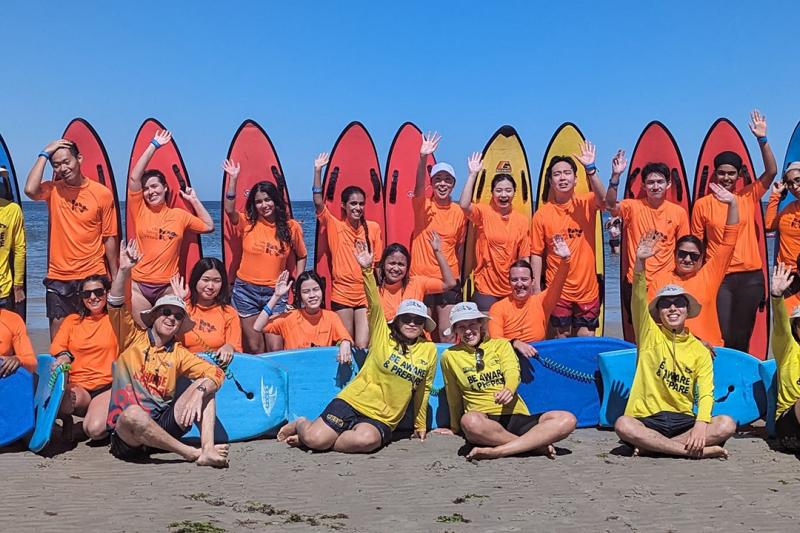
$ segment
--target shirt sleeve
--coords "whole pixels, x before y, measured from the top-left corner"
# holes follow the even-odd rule
[[[129,311],[125,305],[115,306],[109,302],[108,307],[108,312],[110,321],[117,337],[120,353],[124,352],[135,340],[137,335],[137,328]]]
[[[378,264],[383,253],[384,247],[383,239],[381,234],[380,227],[377,223],[372,223],[374,224],[370,224],[370,239],[372,243],[374,261],[374,265],[377,269]]]
[[[773,356],[777,364],[781,365],[784,359],[791,353],[794,340],[791,331],[791,326],[789,316],[786,309],[784,297],[772,297],[773,325],[771,342],[772,346]]]
[[[344,325],[340,317],[334,312],[329,312],[327,313],[330,318],[331,324],[331,328],[334,339],[337,343],[346,340],[352,342],[352,338],[349,332]]]
[[[284,313],[280,315],[270,319],[264,327],[263,332],[277,335],[284,336],[283,330],[283,326],[289,313]]]
[[[416,278],[421,285],[422,291],[425,295],[436,294],[444,292],[444,282],[438,279],[425,276],[416,276]]]
[[[207,378],[214,382],[218,388],[221,387],[224,379],[224,373],[220,367],[205,360],[181,346],[176,346],[177,371],[179,375],[186,376],[192,380],[196,380],[202,378]]]
[[[374,275],[373,269],[362,269],[365,290],[368,306],[368,320],[370,335],[370,346],[375,345],[383,345],[390,342],[390,331],[384,315],[380,295]]]
[[[536,212],[532,219],[530,232],[531,242],[530,248],[531,254],[538,255],[544,255],[546,248],[544,229],[540,214],[542,212]]]
[[[323,205],[322,210],[316,214],[316,217],[320,226],[322,227],[326,227],[332,223],[335,219],[330,212],[326,205]]]
[[[502,311],[502,304],[505,300],[498,300],[489,309],[488,313],[491,318],[488,322],[488,332],[490,338],[507,338],[504,331],[504,325],[505,315]]]
[[[442,369],[450,417],[450,428],[455,433],[459,433],[461,429],[460,424],[460,419],[463,413],[463,398],[458,384],[458,380],[455,375],[450,365],[449,358],[445,350],[442,360]]]
[[[75,325],[74,316],[76,315],[70,315],[65,318],[52,341],[50,347],[50,354],[54,356],[60,352],[69,350],[70,339],[72,331]]]
[[[186,218],[184,223],[184,227],[188,230],[197,233],[207,232],[207,227],[205,222],[204,222],[198,217],[186,211],[181,210],[186,214]]]
[[[721,282],[729,266],[732,259],[739,232],[740,224],[728,225],[724,226],[723,237],[721,243],[717,250],[717,253],[701,268],[711,275],[709,282],[715,282],[717,281]]]
[[[699,206],[695,204],[691,217],[691,233],[702,241],[705,237],[705,229],[706,221],[704,216],[703,210],[698,208]]]
[[[532,247],[531,236],[531,225],[526,222],[523,225],[523,233],[519,245],[518,251],[517,258],[526,258],[530,256]]]
[[[634,272],[631,307],[632,309],[632,320],[636,337],[640,346],[643,345],[651,333],[655,330],[656,326],[655,322],[649,313],[647,297],[647,282],[644,272]]]
[[[301,259],[306,258],[308,254],[304,240],[304,234],[301,225],[295,221],[292,221],[291,226],[292,247],[294,251],[296,259]]]
[[[24,322],[20,319],[17,327],[14,333],[12,342],[14,355],[19,359],[22,366],[32,373],[35,373],[38,365],[37,359],[29,336],[26,329]]]
[[[500,360],[500,366],[505,382],[505,388],[515,393],[521,381],[521,374],[519,360],[510,343],[506,341],[501,343],[499,347],[498,353]]]
[[[486,206],[483,204],[475,203],[471,203],[469,213],[467,217],[477,228],[483,225],[484,212],[483,210]]]
[[[41,200],[49,201],[52,191],[54,187],[54,182],[50,181],[40,183],[40,192],[36,199]]]
[[[427,430],[427,413],[430,394],[437,368],[437,357],[436,350],[432,343],[426,343],[425,345],[429,350],[429,362],[424,383],[420,383],[416,388],[414,392],[414,406],[415,418],[414,429],[422,431]]]
[[[697,389],[698,393],[697,402],[698,407],[697,416],[697,420],[710,423],[712,410],[714,403],[713,364],[711,355],[705,347],[697,343],[697,344],[705,353],[700,356],[697,373]]]
[[[231,344],[236,352],[242,352],[242,336],[241,321],[231,305],[225,307],[225,342]]]
[[[26,252],[26,235],[24,227],[24,215],[18,207],[18,216],[15,217],[12,229],[10,233],[12,240],[12,244],[14,264],[14,276],[13,285],[18,286],[23,286],[25,282]]]
[[[773,231],[778,229],[778,220],[779,219],[778,212],[781,196],[780,194],[773,192],[769,197],[765,214],[765,229],[768,231]]]
[[[679,219],[676,226],[676,240],[691,233],[689,217],[686,211],[681,207],[679,207]]]
[[[118,234],[117,219],[117,214],[114,203],[113,197],[110,191],[104,190],[104,194],[101,199],[101,205],[100,205],[102,221],[101,220],[103,238],[112,237],[116,237]]]

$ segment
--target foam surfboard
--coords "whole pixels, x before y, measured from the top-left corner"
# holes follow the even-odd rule
[[[227,158],[239,163],[241,168],[236,187],[235,209],[244,213],[246,201],[251,189],[259,182],[266,181],[274,184],[282,195],[290,216],[292,215],[291,203],[285,177],[277,153],[271,140],[263,128],[253,120],[247,119],[240,126],[233,137],[228,151]],[[220,226],[222,230],[222,258],[226,268],[230,285],[234,282],[242,255],[241,238],[236,235],[234,227],[222,209],[220,213]],[[224,204],[228,183],[227,175],[223,175],[221,203]],[[294,260],[290,258],[289,265],[293,264]]]
[[[545,176],[546,169],[550,160],[557,155],[571,156],[579,151],[580,143],[586,139],[576,125],[568,122],[561,125],[554,134],[545,152],[538,183],[536,201],[536,209],[548,201],[549,191],[549,184]],[[596,336],[603,336],[605,317],[605,272],[602,219],[602,213],[599,209],[596,217],[594,247],[595,253],[595,268],[598,281],[601,306],[599,317],[599,326],[595,331]],[[578,167],[575,194],[583,194],[590,191],[589,181],[583,166],[576,161]]]
[[[761,362],[759,365],[759,372],[766,394],[766,411],[764,418],[767,431],[769,437],[775,437],[775,429],[777,406],[777,365],[775,359],[770,359]]]
[[[420,157],[420,151],[422,140],[422,133],[412,122],[406,122],[400,127],[393,140],[390,148],[384,175],[384,186],[386,233],[385,244],[398,243],[403,244],[410,252],[415,220],[412,201],[414,196],[417,168]],[[427,197],[431,197],[432,191],[430,184],[430,171],[435,162],[435,158],[432,154],[427,157],[425,183],[425,193]]]
[[[167,202],[168,207],[183,209],[196,216],[192,206],[179,195],[178,191],[191,187],[187,170],[177,145],[175,136],[171,141],[157,150],[147,167],[148,170],[153,169],[161,171],[166,178],[169,191]],[[184,236],[179,263],[179,273],[188,281],[193,266],[203,256],[200,235],[192,232],[187,231]],[[128,176],[141,155],[154,137],[157,130],[163,130],[168,129],[155,118],[149,118],[144,121],[136,135],[131,154],[128,171]],[[135,235],[135,221],[130,210],[126,208],[126,234],[130,240]],[[127,197],[127,178],[126,180],[126,199]]]
[[[287,377],[284,371],[261,357],[237,353],[226,370],[226,378],[221,389],[216,394],[216,408],[215,441],[219,443],[241,441],[256,438],[277,430],[287,417]],[[196,423],[185,436],[184,440],[195,441],[201,437]],[[183,391],[189,384],[189,380],[181,379],[178,390]]]
[[[665,125],[658,121],[652,121],[645,127],[636,144],[630,160],[623,198],[628,199],[645,198],[642,170],[649,163],[661,162],[669,166],[671,187],[668,189],[667,200],[680,205],[690,214],[691,210],[690,190],[683,160],[680,151],[674,138]],[[620,287],[625,280],[629,266],[626,250],[637,243],[627,243],[626,233],[623,229],[620,259]],[[625,303],[620,300],[620,307],[623,319],[624,338],[630,342],[634,342],[634,335]]]
[[[37,371],[38,382],[34,398],[35,420],[35,426],[28,445],[30,450],[38,453],[49,443],[54,425],[63,396],[67,379],[62,366],[52,370],[52,365],[56,359],[49,355],[37,355],[38,365]]]
[[[713,123],[703,142],[698,157],[695,178],[693,202],[695,203],[709,192],[708,184],[712,181],[714,170],[713,159],[722,151],[731,151],[737,153],[743,161],[741,177],[735,184],[736,192],[753,183],[757,178],[749,152],[741,135],[732,122],[725,118],[719,118]],[[766,358],[768,349],[770,312],[769,297],[769,275],[763,206],[758,202],[753,208],[757,235],[759,242],[759,253],[761,257],[765,291],[757,312],[754,329],[749,344],[748,352],[755,357],[762,360]]]
[[[2,136],[0,134],[0,167],[5,168],[8,174],[7,176],[3,175],[0,179],[0,198],[12,202],[17,203],[22,209],[22,200],[16,173],[10,152]],[[15,310],[24,320],[26,316],[26,300],[21,303],[15,305]],[[9,260],[13,271],[13,250]],[[25,280],[25,291],[27,294],[27,285]],[[26,279],[27,277],[27,266],[26,268]],[[13,300],[13,291],[11,296]]]
[[[509,174],[515,179],[516,191],[513,201],[513,207],[515,211],[522,214],[529,220],[532,216],[534,203],[531,185],[530,172],[526,153],[520,137],[515,129],[509,125],[504,125],[497,130],[489,140],[483,150],[483,169],[477,177],[472,193],[472,203],[489,204],[492,199],[491,182],[495,175],[499,173]],[[472,295],[474,289],[472,279],[472,272],[475,266],[474,250],[476,237],[472,224],[468,224],[462,269],[462,279],[465,280],[464,287],[464,297],[467,301]]]
[[[8,445],[27,436],[34,429],[34,387],[33,374],[21,367],[11,375],[0,379],[0,424],[0,447]]]
[[[767,415],[767,394],[759,371],[760,363],[748,354],[724,347],[714,347],[716,355],[713,362],[714,378],[714,404],[712,416],[727,415],[733,418],[739,426],[746,425]],[[600,426],[612,428],[617,418],[623,416],[636,370],[636,349],[629,349],[600,354],[599,364],[603,385],[603,398],[600,410]]]
[[[800,161],[800,122],[798,122],[789,141],[786,153],[780,175],[776,179],[781,180],[785,171],[790,163]],[[796,199],[795,197],[787,192],[785,197],[781,201],[779,205],[779,210],[783,209],[790,203]]]
[[[342,219],[341,193],[347,186],[358,186],[365,191],[366,199],[365,218],[378,223],[385,243],[385,220],[383,190],[377,153],[373,141],[361,122],[351,122],[339,136],[330,154],[330,160],[323,177],[323,196],[326,206],[335,217]],[[328,246],[326,231],[317,224],[315,242],[315,271],[325,282],[325,306],[330,309],[331,282],[331,251]],[[335,251],[339,253],[352,253],[349,251]]]

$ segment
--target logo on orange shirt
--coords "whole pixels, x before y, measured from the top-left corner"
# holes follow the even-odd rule
[[[73,211],[77,211],[81,213],[87,212],[88,208],[88,207],[82,203],[76,200],[66,200],[67,203]]]
[[[158,231],[158,240],[171,240],[177,237],[177,233],[176,233],[172,231],[163,229],[164,228],[159,228]]]
[[[583,230],[580,228],[567,228],[567,236],[569,239],[573,239],[580,238],[583,236]]]
[[[197,325],[197,328],[201,331],[206,333],[210,333],[216,331],[216,327],[211,323],[204,321],[206,320],[200,319]]]

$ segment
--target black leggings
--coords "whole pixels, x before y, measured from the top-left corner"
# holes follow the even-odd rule
[[[726,347],[732,348],[747,353],[754,326],[755,320],[759,305],[765,297],[765,290],[764,279],[762,271],[737,272],[731,273],[726,275],[718,291],[717,304],[719,323]]]

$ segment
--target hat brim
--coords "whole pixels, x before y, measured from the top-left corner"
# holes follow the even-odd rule
[[[480,313],[478,314],[473,314],[469,316],[466,316],[450,324],[450,325],[442,334],[446,337],[451,336],[453,333],[454,327],[457,323],[469,320],[480,319],[484,321],[484,323],[488,322],[491,318],[491,316]]]
[[[140,317],[143,323],[148,328],[152,328],[156,319],[157,319],[159,315],[158,311],[165,305],[159,305],[148,310],[140,312]],[[176,337],[183,336],[194,328],[195,323],[185,309],[186,313],[175,335]]]

